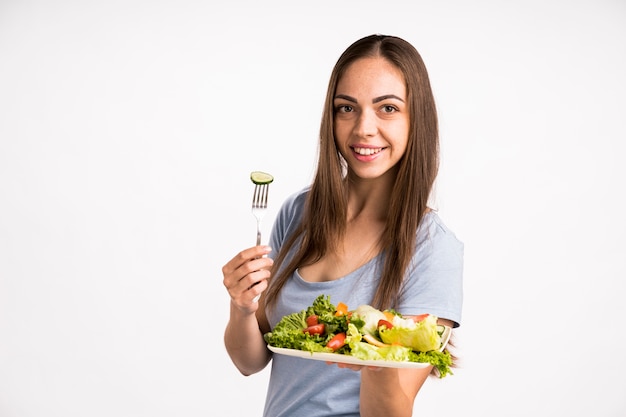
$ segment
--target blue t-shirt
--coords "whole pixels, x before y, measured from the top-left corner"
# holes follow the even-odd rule
[[[463,245],[443,223],[434,211],[426,214],[417,232],[417,246],[395,310],[406,315],[430,314],[453,321],[456,327],[461,323],[462,295]],[[300,417],[359,416],[360,373],[322,362],[274,354],[264,413],[264,417]],[[356,270],[337,280],[325,282],[305,282],[296,271],[285,284],[279,295],[275,309],[266,311],[270,326],[274,327],[283,316],[306,309],[321,294],[328,295],[333,304],[343,302],[352,309],[364,304],[371,304],[380,278],[380,255]],[[273,227],[270,242],[274,256],[279,252],[282,244],[300,222],[308,187],[287,198],[279,211]]]

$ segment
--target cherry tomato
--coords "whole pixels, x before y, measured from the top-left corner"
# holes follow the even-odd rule
[[[327,347],[332,349],[334,351],[338,350],[340,348],[345,345],[346,334],[347,333],[343,332],[337,334],[330,339],[327,344]]]
[[[393,328],[393,324],[389,321],[388,320],[380,319],[378,322],[378,328],[385,326],[388,330],[389,329]]]
[[[314,325],[308,327],[303,330],[304,333],[308,333],[311,335],[320,335],[324,334],[325,329],[325,325],[322,323]]]
[[[310,315],[312,316],[308,316],[305,321],[306,321],[307,326],[313,326],[318,324],[318,316],[316,315]]]

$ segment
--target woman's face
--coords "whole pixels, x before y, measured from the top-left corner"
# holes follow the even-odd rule
[[[407,148],[410,119],[408,111],[407,95],[404,77],[399,69],[383,58],[362,58],[351,64],[338,82],[334,98],[334,131],[336,145],[347,163],[351,173],[363,179],[373,179],[381,177],[392,169],[403,156]]]

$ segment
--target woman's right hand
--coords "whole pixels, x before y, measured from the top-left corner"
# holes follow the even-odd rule
[[[271,252],[271,247],[262,245],[252,247],[241,251],[226,264],[222,268],[222,272],[224,277],[223,284],[227,290],[230,296],[232,305],[243,313],[248,314],[254,313],[258,308],[258,300],[262,292],[267,288],[270,275],[270,269],[274,261],[266,255]]]
[[[243,375],[251,375],[265,368],[271,358],[271,353],[268,349],[263,337],[262,329],[269,328],[259,301],[260,294],[267,289],[273,263],[272,259],[266,256],[272,250],[267,246],[254,246],[240,252],[222,267],[223,283],[231,298],[230,307],[230,318],[224,333],[224,342],[227,351],[236,366]]]

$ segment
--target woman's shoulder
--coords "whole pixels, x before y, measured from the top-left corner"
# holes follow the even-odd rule
[[[418,245],[424,243],[428,242],[447,245],[463,249],[463,244],[456,235],[444,222],[439,215],[437,211],[433,210],[429,210],[424,216],[418,229],[417,234],[417,239]]]
[[[298,190],[289,195],[285,200],[283,205],[303,205],[306,198],[310,190],[311,186],[309,185]]]
[[[311,186],[307,186],[287,196],[287,197],[283,202],[281,206],[280,212],[284,215],[292,216],[296,213],[302,212],[302,210],[305,204],[306,197],[308,194]]]
[[[310,187],[304,187],[285,198],[278,212],[275,220],[273,233],[278,240],[281,241],[293,230],[298,227],[303,215],[306,197],[309,191]]]

